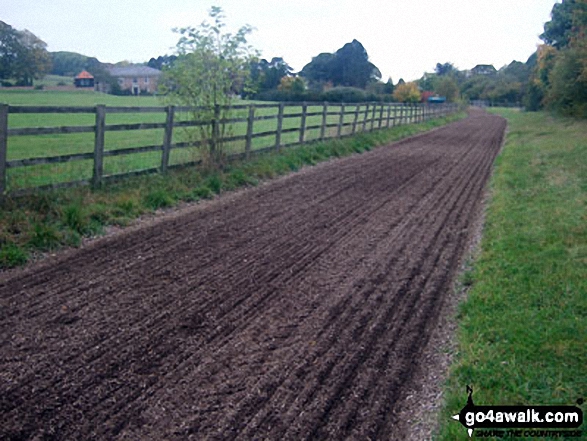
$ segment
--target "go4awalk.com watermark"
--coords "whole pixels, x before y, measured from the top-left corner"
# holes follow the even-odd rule
[[[583,434],[580,428],[583,423],[583,411],[577,406],[478,406],[473,403],[473,390],[467,385],[468,399],[466,406],[453,418],[461,423],[467,430],[470,437],[474,436],[480,438],[529,438],[533,439],[546,438],[581,438]],[[581,398],[576,404],[580,405],[584,403]]]

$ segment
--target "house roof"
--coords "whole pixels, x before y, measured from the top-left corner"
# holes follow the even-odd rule
[[[93,77],[88,71],[84,70],[75,77],[75,79],[94,79],[94,75]]]
[[[161,71],[150,67],[144,66],[128,66],[126,67],[115,67],[108,69],[110,74],[115,77],[143,77],[141,76],[150,77],[157,76],[161,75]]]
[[[498,71],[496,69],[493,65],[479,64],[480,65],[476,65],[472,70],[472,72],[485,72],[489,73],[489,72],[493,73]]]

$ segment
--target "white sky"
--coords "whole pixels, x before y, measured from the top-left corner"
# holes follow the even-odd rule
[[[407,81],[420,78],[425,71],[432,72],[438,62],[453,62],[458,69],[469,69],[478,64],[492,64],[498,69],[514,60],[525,62],[539,44],[544,22],[549,21],[554,0],[281,0],[0,0],[0,19],[19,30],[28,29],[46,42],[50,51],[70,51],[96,57],[103,62],[131,61],[143,62],[159,55],[171,54],[178,38],[171,28],[199,24],[206,19],[210,5],[221,6],[225,11],[228,27],[234,30],[247,23],[257,28],[249,41],[267,58],[281,55],[297,72],[320,52],[333,52],[354,39],[359,40],[367,50],[371,60],[381,71],[385,81],[390,75],[396,83],[402,76]]]

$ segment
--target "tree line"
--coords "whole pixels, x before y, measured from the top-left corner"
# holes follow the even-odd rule
[[[447,101],[485,100],[493,103],[522,104],[529,110],[550,109],[573,115],[587,117],[587,0],[563,0],[553,6],[550,21],[544,25],[544,33],[540,36],[544,43],[525,62],[515,61],[496,70],[492,65],[482,65],[469,70],[458,70],[452,62],[437,63],[433,72],[426,73],[418,80],[406,83],[401,79],[396,85],[390,78],[384,83],[379,68],[372,63],[364,46],[356,38],[333,53],[324,52],[317,55],[296,74],[282,57],[260,58],[258,51],[246,46],[246,37],[253,29],[245,26],[236,41],[230,34],[223,33],[224,16],[221,8],[212,8],[213,23],[177,30],[182,36],[174,54],[155,57],[143,64],[167,72],[162,91],[169,93],[176,91],[177,72],[186,69],[190,59],[192,72],[204,74],[193,59],[203,41],[199,36],[210,34],[209,38],[225,38],[223,44],[236,46],[233,62],[238,59],[237,67],[231,71],[229,94],[253,99],[277,101],[390,101],[413,102],[424,101],[433,96],[445,97]],[[88,70],[98,81],[110,84],[114,93],[119,88],[116,79],[109,77],[108,67],[95,58],[69,52],[47,52],[46,44],[28,30],[18,31],[0,20],[0,80],[5,86],[10,84],[28,86],[48,73],[65,76],[74,76],[82,70]],[[200,63],[207,63],[209,57],[224,56],[210,46],[205,54],[200,54]]]
[[[551,15],[551,20],[545,24],[541,38],[545,43],[539,47],[536,53],[536,65],[532,72],[530,85],[526,103],[528,108],[535,110],[545,108],[559,111],[565,114],[587,118],[587,0],[565,0],[554,5]]]
[[[460,94],[464,100],[484,100],[495,103],[521,104],[528,110],[536,110],[547,109],[568,115],[587,118],[587,0],[563,0],[554,5],[551,14],[551,20],[544,24],[544,32],[540,37],[544,43],[524,62],[514,61],[498,70],[486,72],[479,76],[467,71],[460,71],[450,63],[438,64],[434,73],[424,75],[417,83],[422,91],[434,91],[442,95]]]

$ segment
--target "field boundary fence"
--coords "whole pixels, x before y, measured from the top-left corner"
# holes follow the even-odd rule
[[[170,161],[172,154],[183,149],[194,149],[222,143],[232,146],[227,153],[227,160],[246,159],[263,152],[274,151],[311,142],[343,138],[361,133],[421,122],[450,115],[458,110],[457,104],[345,103],[273,103],[238,105],[227,108],[215,108],[213,120],[203,121],[190,120],[185,116],[199,109],[169,106],[165,107],[109,107],[102,105],[90,107],[18,106],[0,104],[0,196],[31,193],[43,189],[88,185],[99,187],[105,182],[128,176],[152,173],[164,173],[171,168],[198,164],[201,160],[196,153]],[[60,125],[49,127],[34,127],[10,124],[13,116],[36,115],[37,121],[48,115],[66,117],[81,114],[92,119],[93,125]],[[108,145],[107,136],[112,132],[154,131],[160,142],[154,144],[120,148]],[[87,140],[85,149],[76,150],[75,145],[64,153],[55,148],[43,150],[48,137],[83,134],[94,138]],[[105,161],[118,157],[141,155],[149,155],[149,167],[129,165],[125,170],[112,168],[105,171]],[[109,120],[116,115],[131,115],[160,114],[161,121],[111,124]],[[178,136],[178,130],[209,126],[212,139],[192,141]],[[79,176],[60,174],[62,169],[81,160],[87,170]],[[12,142],[20,138],[29,139],[16,151],[11,150]],[[35,145],[34,156],[27,156],[27,147]],[[25,179],[18,173],[28,169],[26,175],[35,179]],[[229,110],[230,118],[220,117],[224,110]],[[227,127],[236,127],[236,130],[223,130]]]

